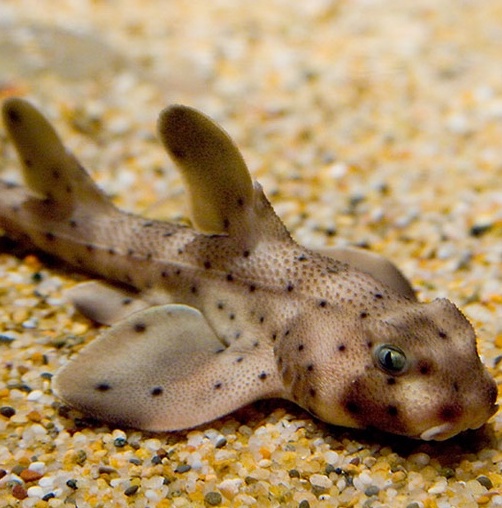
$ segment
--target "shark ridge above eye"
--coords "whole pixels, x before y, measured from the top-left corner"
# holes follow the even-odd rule
[[[3,124],[20,160],[25,185],[0,181],[0,226],[5,234],[46,252],[100,279],[76,285],[66,295],[83,315],[110,327],[66,362],[54,375],[51,388],[59,398],[86,414],[112,424],[153,431],[171,431],[194,427],[212,421],[258,399],[277,397],[293,401],[327,423],[356,428],[374,428],[415,438],[441,440],[483,425],[496,411],[496,384],[479,358],[473,327],[453,303],[445,299],[419,303],[411,285],[395,265],[383,257],[360,249],[338,247],[315,251],[297,244],[275,213],[261,186],[251,178],[243,157],[229,135],[209,117],[190,107],[175,104],[161,111],[158,122],[158,137],[182,176],[189,205],[191,226],[144,218],[118,210],[94,182],[77,159],[65,147],[51,124],[30,102],[13,97],[2,104]]]

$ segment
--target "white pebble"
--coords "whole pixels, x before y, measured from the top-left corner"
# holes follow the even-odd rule
[[[200,432],[190,432],[189,436],[188,434],[187,445],[189,447],[197,448],[202,444],[203,438],[203,434]]]
[[[249,475],[253,478],[257,480],[261,480],[265,481],[269,480],[270,476],[270,471],[267,469],[257,468]]]
[[[144,494],[145,498],[152,502],[156,503],[160,501],[160,500],[163,496],[156,490],[146,490]]]
[[[11,400],[16,400],[23,399],[25,396],[25,392],[20,391],[22,390],[15,389],[11,389],[13,390],[10,390],[9,396]]]
[[[65,302],[65,300],[61,298],[49,297],[47,297],[46,300],[45,300],[48,305],[52,307],[58,307],[62,306]]]
[[[373,483],[373,479],[370,477],[368,473],[364,472],[358,476],[353,479],[353,484],[355,488],[361,491],[365,491],[367,487]]]
[[[22,323],[23,328],[28,329],[34,329],[38,327],[39,323],[38,319],[34,317],[27,320]]]
[[[33,390],[28,394],[27,399],[29,401],[36,401],[40,399],[42,397],[43,393],[41,390]]]
[[[358,477],[361,482],[365,485],[367,486],[373,484],[374,482],[374,481],[370,475],[366,472],[362,472]]]
[[[331,450],[324,453],[324,458],[327,464],[334,466],[338,463],[340,459],[339,454]]]
[[[257,463],[258,467],[263,468],[268,468],[272,465],[272,461],[269,459],[262,459]]]
[[[31,486],[33,487],[29,487],[27,490],[28,497],[42,498],[44,495],[44,490],[39,486]]]
[[[447,129],[456,134],[464,134],[468,133],[471,128],[469,120],[465,115],[457,114],[452,114],[446,121]]]
[[[32,471],[35,471],[42,474],[46,471],[46,465],[44,462],[40,461],[35,461],[37,462],[33,462],[29,465],[28,469]]]
[[[245,436],[250,436],[253,434],[253,430],[248,426],[247,425],[243,425],[238,428],[239,433]]]
[[[49,476],[43,476],[38,482],[39,486],[47,490],[52,490],[52,488],[54,484],[54,478]]]
[[[143,479],[143,486],[148,489],[159,489],[163,486],[164,478],[161,476],[153,476],[155,477],[147,478]]]
[[[347,484],[347,483],[344,477],[341,477],[336,483],[336,485],[337,489],[341,492],[346,488]]]
[[[428,489],[428,493],[431,494],[440,494],[445,492],[447,488],[447,481],[446,479],[442,479],[437,482],[430,488]]]
[[[200,470],[203,466],[201,454],[196,452],[192,453],[191,453],[187,460],[187,463],[195,470]]]
[[[333,164],[327,169],[327,173],[330,177],[335,179],[339,179],[345,176],[348,170],[348,168],[347,164],[340,162],[338,162]]]
[[[2,335],[6,338],[13,341],[19,338],[19,335],[14,332],[2,332]]]
[[[450,244],[446,244],[439,247],[438,247],[436,255],[438,259],[445,260],[450,259],[456,253],[455,250],[454,246]]]
[[[429,464],[430,460],[430,456],[424,453],[417,453],[415,454],[414,454],[409,457],[409,461],[419,466],[425,466]]]
[[[465,484],[470,493],[475,496],[480,496],[486,493],[488,489],[482,485],[479,481],[475,480],[469,480]]]
[[[217,462],[222,462],[235,459],[234,453],[230,451],[223,449],[221,449],[216,452],[214,456],[214,460]]]
[[[205,437],[207,437],[211,442],[214,446],[216,446],[224,440],[225,440],[225,437],[220,432],[213,429],[209,429],[209,430],[205,432]]]
[[[29,443],[34,439],[37,439],[47,434],[47,430],[43,426],[39,424],[34,424],[24,429],[22,436],[23,443],[27,445]]]
[[[144,442],[144,444],[145,448],[151,451],[155,451],[159,450],[162,446],[161,440],[157,439],[149,439]]]
[[[310,482],[313,486],[328,489],[332,487],[333,483],[331,479],[324,475],[320,474],[313,474],[310,478]]]
[[[473,94],[476,100],[479,101],[486,101],[492,99],[495,95],[494,89],[491,86],[483,84],[483,85],[476,87]]]
[[[53,277],[43,279],[38,285],[37,288],[37,292],[45,295],[54,291],[61,288],[62,284],[61,278]]]
[[[85,447],[87,444],[89,440],[87,436],[83,433],[78,433],[73,436],[73,446],[78,447]]]
[[[232,498],[238,494],[241,487],[243,483],[243,480],[239,478],[234,478],[232,479],[227,479],[223,481],[217,485],[218,489],[222,492],[225,497]]]
[[[114,440],[118,438],[127,439],[127,435],[126,434],[123,430],[119,429],[114,429],[112,433],[112,439]]]
[[[501,495],[497,495],[492,498],[492,502],[493,506],[502,506],[502,497]]]

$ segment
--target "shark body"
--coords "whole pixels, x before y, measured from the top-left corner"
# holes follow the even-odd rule
[[[496,410],[496,385],[478,356],[474,329],[453,303],[442,298],[428,303],[418,302],[406,278],[386,259],[360,250],[336,249],[321,254],[294,243],[258,184],[253,182],[241,155],[227,134],[205,115],[185,106],[171,106],[161,113],[158,126],[160,139],[182,174],[188,193],[192,227],[146,219],[120,211],[97,187],[73,155],[66,150],[49,122],[28,102],[14,97],[3,104],[4,124],[18,152],[26,186],[0,182],[0,225],[7,233],[109,282],[88,282],[75,287],[70,296],[79,310],[94,320],[112,326],[64,365],[54,376],[52,387],[58,397],[87,414],[113,424],[155,431],[177,430],[201,425],[256,400],[275,396],[293,401],[328,423],[358,428],[371,427],[416,438],[444,440],[466,429],[481,427]]]

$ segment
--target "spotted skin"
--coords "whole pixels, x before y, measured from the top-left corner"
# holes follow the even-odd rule
[[[27,242],[101,278],[75,287],[69,294],[79,310],[96,321],[113,325],[60,369],[53,378],[53,390],[64,401],[90,415],[111,423],[155,431],[185,429],[208,422],[260,398],[281,397],[293,401],[328,423],[359,428],[370,427],[422,439],[446,439],[466,429],[480,427],[496,410],[496,386],[477,355],[474,329],[449,300],[439,299],[429,303],[418,303],[410,285],[395,266],[377,255],[346,249],[317,253],[295,243],[273,210],[259,184],[253,182],[240,153],[226,133],[210,119],[189,107],[171,106],[161,113],[158,126],[159,138],[181,172],[187,191],[192,227],[141,218],[118,210],[92,181],[76,159],[66,150],[49,122],[28,102],[14,98],[3,103],[3,119],[7,131],[20,156],[26,187],[0,182],[0,225],[9,236]]]

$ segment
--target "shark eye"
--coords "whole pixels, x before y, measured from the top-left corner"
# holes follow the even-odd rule
[[[375,350],[375,356],[379,366],[383,370],[391,374],[402,374],[408,365],[407,359],[403,351],[397,347],[386,344],[381,344]]]

